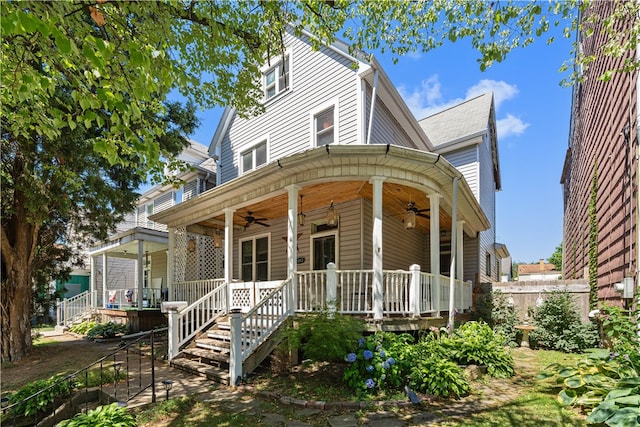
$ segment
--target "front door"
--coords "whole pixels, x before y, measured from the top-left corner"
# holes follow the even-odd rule
[[[323,270],[327,268],[327,264],[331,262],[336,263],[336,238],[335,234],[334,234],[313,238],[313,270]]]

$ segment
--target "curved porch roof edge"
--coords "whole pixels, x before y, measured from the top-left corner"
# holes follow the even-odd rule
[[[287,191],[288,186],[344,180],[368,179],[373,176],[379,176],[429,192],[438,192],[443,196],[441,203],[444,209],[451,209],[454,176],[459,178],[458,199],[459,214],[457,219],[465,221],[465,231],[470,235],[490,228],[491,224],[471,191],[462,174],[439,154],[391,145],[330,145],[309,150],[278,159],[254,171],[227,182],[180,204],[151,216],[151,220],[173,227],[186,226],[222,213],[226,209],[237,209],[259,200],[264,200]]]

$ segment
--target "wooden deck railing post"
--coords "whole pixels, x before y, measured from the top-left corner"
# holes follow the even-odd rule
[[[421,313],[421,293],[420,278],[421,276],[420,265],[415,264],[410,266],[411,278],[410,284],[409,301],[409,305],[411,313],[415,317],[419,317]]]
[[[329,263],[327,266],[327,281],[326,306],[328,311],[332,313],[336,311],[337,305],[337,278],[336,267],[335,263]]]
[[[229,370],[229,382],[231,386],[235,386],[239,385],[242,375],[242,314],[241,309],[235,308],[230,311],[229,321],[230,319],[230,347]]]
[[[168,318],[168,357],[170,361],[179,354],[179,344],[180,338],[179,333],[180,329],[179,320],[179,312],[177,308],[167,308]]]

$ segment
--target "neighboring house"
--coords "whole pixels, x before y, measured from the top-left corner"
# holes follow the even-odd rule
[[[157,185],[146,191],[138,200],[136,210],[125,217],[124,221],[117,226],[117,231],[106,240],[89,250],[91,266],[91,290],[96,291],[92,307],[121,308],[132,307],[149,308],[154,307],[159,308],[160,302],[168,298],[167,263],[169,244],[169,237],[166,227],[149,219],[151,215],[194,198],[215,186],[216,178],[215,161],[211,159],[205,146],[193,141],[178,157],[192,166],[192,170],[187,171],[178,176],[185,182],[181,187],[175,188],[171,185]],[[211,253],[201,260],[212,265],[216,264],[215,254]],[[219,256],[218,262],[221,271],[222,260]]]
[[[521,282],[528,281],[553,281],[560,280],[562,276],[561,272],[556,270],[555,264],[545,263],[543,258],[538,263],[532,264],[518,264],[518,276],[517,280]]]
[[[589,254],[591,217],[590,210],[594,177],[596,171],[595,218],[597,225],[597,266],[598,295],[601,300],[620,301],[621,294],[615,291],[614,286],[626,277],[637,278],[639,268],[638,255],[638,211],[639,207],[638,190],[638,113],[639,86],[638,71],[613,73],[610,80],[604,81],[598,78],[607,70],[622,67],[625,62],[640,59],[640,51],[626,51],[620,58],[604,57],[600,51],[607,36],[598,25],[594,30],[594,34],[587,38],[579,38],[580,50],[586,56],[594,55],[595,60],[583,74],[583,79],[573,87],[570,134],[561,181],[564,196],[563,279],[588,279],[590,258]],[[594,2],[584,14],[598,13],[602,17],[609,16],[619,2]],[[634,20],[628,20],[622,25],[634,26]]]

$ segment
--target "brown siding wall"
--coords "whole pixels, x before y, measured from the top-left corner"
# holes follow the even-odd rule
[[[636,151],[637,125],[635,121],[637,105],[637,73],[615,73],[610,81],[603,82],[597,78],[608,69],[620,67],[625,58],[616,59],[599,57],[585,73],[586,80],[574,88],[574,98],[572,116],[573,134],[569,141],[570,153],[563,181],[565,197],[564,230],[564,260],[563,277],[567,279],[586,278],[588,274],[589,226],[588,208],[590,201],[592,179],[595,165],[598,174],[597,193],[598,251],[598,282],[600,299],[618,299],[620,295],[613,291],[613,285],[635,269],[636,251],[635,247],[637,192],[637,168]],[[596,54],[605,37],[597,30],[593,36],[582,41],[585,54]],[[595,2],[591,10],[603,16],[610,14],[615,2]],[[624,126],[629,126],[630,139],[626,142],[622,132]],[[636,52],[629,52],[630,57]]]

